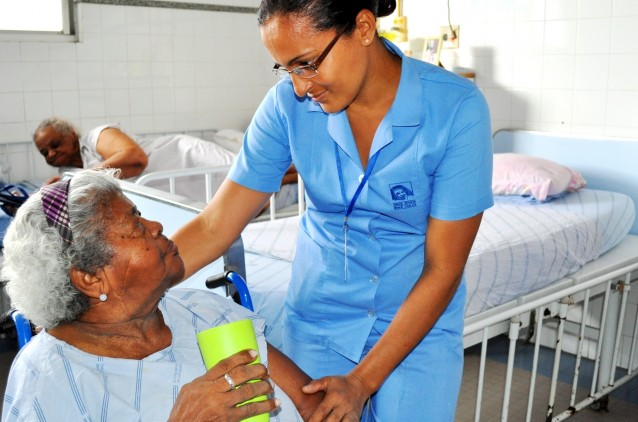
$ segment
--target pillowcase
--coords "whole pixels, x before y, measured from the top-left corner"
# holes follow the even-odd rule
[[[586,182],[580,173],[568,167],[549,160],[537,157],[514,153],[496,153],[494,157],[494,162],[492,186],[493,195],[511,195],[528,196],[537,201],[546,201],[570,191],[576,191],[586,186]]]

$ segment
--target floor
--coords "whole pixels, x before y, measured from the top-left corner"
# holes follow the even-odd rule
[[[490,341],[490,345],[485,372],[485,384],[490,386],[483,393],[480,421],[501,421],[503,402],[503,381],[505,377],[508,344],[505,336]],[[638,377],[616,389],[610,396],[607,410],[596,411],[587,407],[572,417],[568,421],[593,422],[601,421],[612,422],[636,421],[638,413]],[[513,376],[510,405],[508,409],[508,421],[526,421],[527,406],[533,345],[520,342],[517,345],[517,356]],[[463,382],[457,410],[456,422],[468,422],[475,420],[476,395],[479,366],[480,351],[477,347],[466,350]],[[530,420],[535,421],[542,421],[546,419],[553,351],[541,348],[534,400]],[[556,413],[560,413],[568,407],[571,391],[572,376],[570,371],[559,374],[559,381],[556,388]],[[582,361],[579,387],[576,398],[580,400],[588,396],[593,365],[591,361]],[[573,356],[563,354],[563,358],[568,362],[563,366],[572,367]]]
[[[480,420],[489,422],[501,420],[503,393],[501,385],[505,375],[507,350],[506,339],[490,342],[490,351],[485,373],[486,383],[490,388],[483,392],[481,416]],[[636,421],[638,413],[638,377],[621,387],[610,396],[608,412],[585,409],[569,419],[570,422],[615,422]],[[479,351],[475,349],[467,349],[465,357],[465,366],[463,382],[457,410],[456,422],[470,422],[475,420],[475,410],[476,384],[479,361]],[[525,420],[530,373],[526,363],[526,354],[532,353],[533,346],[521,344],[518,348],[521,357],[514,372],[511,402],[508,413],[509,421],[517,422]],[[1,330],[0,326],[0,391],[4,391],[7,377],[11,363],[17,351],[15,340]],[[537,394],[533,406],[531,421],[544,421],[546,413],[547,395]],[[557,405],[568,403],[572,380],[564,379],[557,386]],[[549,391],[548,365],[541,364],[536,383],[538,391]],[[578,397],[586,397],[586,390],[579,390]],[[583,365],[585,373],[591,366]],[[541,359],[541,362],[550,362],[552,359]],[[545,353],[549,356],[551,352],[546,349]],[[584,373],[581,378],[587,378]]]

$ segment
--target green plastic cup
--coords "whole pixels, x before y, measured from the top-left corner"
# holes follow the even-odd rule
[[[243,319],[208,329],[198,333],[197,338],[198,343],[207,371],[222,360],[240,351],[248,349],[258,351],[258,346],[253,325],[251,319]],[[269,414],[265,413],[245,419],[243,421],[256,422],[269,422]],[[263,401],[267,399],[267,395],[262,395],[239,404],[237,406],[256,401]],[[253,363],[261,363],[260,357],[258,356]]]

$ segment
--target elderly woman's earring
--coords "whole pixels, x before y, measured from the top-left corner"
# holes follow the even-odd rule
[[[103,294],[100,294],[99,298],[101,302],[105,302],[107,299],[107,295],[105,293],[101,293]]]

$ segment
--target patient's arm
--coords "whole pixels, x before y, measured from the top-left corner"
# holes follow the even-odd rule
[[[116,128],[106,128],[100,134],[98,139],[96,148],[98,153],[104,159],[99,165],[99,167],[119,168],[122,172],[120,177],[124,179],[137,176],[145,169],[148,163],[148,157],[141,147],[131,138],[123,132]]]
[[[227,179],[226,179],[203,211],[192,220],[174,233],[171,238],[178,247],[185,266],[184,279],[190,277],[192,274],[220,257],[239,236],[241,232],[263,207],[271,194],[249,189]]]
[[[304,420],[308,420],[325,395],[323,391],[312,394],[306,394],[300,389],[312,379],[284,354],[274,347],[268,344],[268,360],[269,372],[272,379],[290,397],[298,411]]]

